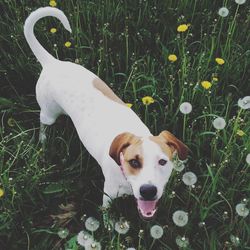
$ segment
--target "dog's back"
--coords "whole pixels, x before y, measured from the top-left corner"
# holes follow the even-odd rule
[[[74,63],[57,60],[45,50],[34,36],[33,29],[36,22],[41,18],[47,16],[53,16],[59,19],[67,30],[71,31],[68,20],[62,11],[55,8],[45,7],[37,10],[28,17],[25,23],[24,30],[25,36],[33,52],[43,67],[41,74],[36,87],[36,92],[37,100],[41,109],[40,115],[40,119],[43,124],[49,125],[53,124],[58,116],[62,114],[66,114],[70,116],[76,128],[80,138],[83,143],[88,150],[97,160],[103,157],[103,152],[108,150],[111,143],[115,136],[125,131],[144,136],[151,134],[148,129],[134,112],[123,103],[101,79],[91,72],[83,67]]]

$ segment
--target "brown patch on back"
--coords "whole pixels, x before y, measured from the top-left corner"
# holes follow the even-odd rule
[[[93,86],[98,90],[104,95],[113,101],[126,106],[126,104],[116,95],[115,94],[112,90],[112,89],[107,86],[106,83],[99,78],[95,78],[93,82]]]
[[[161,147],[162,151],[166,153],[171,160],[174,152],[177,151],[178,155],[178,157],[182,160],[186,159],[188,154],[189,149],[188,148],[185,144],[178,139],[171,133],[168,131],[162,131],[158,136],[154,136],[150,137],[151,140],[155,142]]]
[[[110,148],[109,154],[113,159],[119,166],[121,165],[120,158],[120,154],[122,151],[124,158],[124,166],[123,164],[124,170],[126,175],[136,175],[140,172],[140,168],[136,169],[130,166],[129,161],[133,159],[137,159],[140,163],[142,167],[143,165],[142,150],[142,142],[141,138],[130,133],[126,132],[119,135],[114,139],[110,147]]]

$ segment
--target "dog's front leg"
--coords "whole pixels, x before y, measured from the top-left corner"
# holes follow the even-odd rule
[[[39,137],[39,142],[43,143],[42,144],[43,146],[46,140],[46,125],[40,122],[40,126]]]
[[[121,179],[121,180],[117,182],[117,179],[113,176],[110,178],[105,177],[104,189],[103,202],[103,207],[105,208],[109,208],[111,203],[113,199],[123,196],[124,194],[131,195],[132,193],[132,189],[128,182],[124,180],[123,175]],[[114,182],[114,179],[116,179],[116,182]]]
[[[106,177],[105,180],[104,186],[103,205],[103,210],[102,208],[103,214],[103,219],[104,225],[106,228],[110,228],[112,226],[112,222],[110,218],[109,208],[110,208],[112,201],[113,200],[126,194],[131,196],[132,192],[131,186],[128,183],[124,178],[123,176],[116,178],[114,178],[113,174],[111,178]],[[114,179],[117,181],[115,182],[114,183]]]
[[[105,176],[104,190],[103,199],[102,214],[103,212],[103,221],[105,228],[109,229],[110,228],[112,227],[112,222],[110,214],[110,210],[111,204],[114,199],[119,197],[123,195],[124,194],[124,190],[122,187],[123,185],[118,181],[116,180],[120,178],[115,179],[113,174],[112,176]]]
[[[104,187],[103,202],[102,207],[102,211],[104,227],[107,229],[111,228],[112,224],[112,222],[110,216],[110,207],[113,199],[116,198],[114,190],[111,193],[111,191],[108,185],[107,186],[107,181],[105,181]],[[118,189],[117,192],[118,194]]]
[[[112,202],[113,198],[112,198],[107,194],[106,193],[104,190],[103,201],[102,207],[105,209],[108,209],[110,206]]]

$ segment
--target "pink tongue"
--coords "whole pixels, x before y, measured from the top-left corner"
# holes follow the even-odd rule
[[[152,201],[137,200],[138,208],[145,214],[153,212],[154,209],[155,211],[157,201],[156,200]]]

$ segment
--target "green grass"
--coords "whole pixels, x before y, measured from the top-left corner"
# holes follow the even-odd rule
[[[249,216],[245,218],[238,216],[234,207],[239,203],[245,202],[249,208],[250,188],[250,167],[245,160],[250,150],[250,110],[241,110],[237,104],[238,99],[250,95],[249,72],[250,57],[249,44],[249,4],[237,5],[233,0],[229,1],[206,0],[124,1],[105,0],[89,1],[85,0],[57,1],[57,7],[63,10],[69,19],[73,31],[70,35],[56,19],[46,18],[36,25],[36,34],[39,40],[48,51],[62,60],[76,61],[98,75],[125,101],[133,104],[132,108],[146,123],[155,135],[166,128],[187,144],[192,151],[190,155],[184,171],[192,171],[197,175],[198,181],[193,188],[188,188],[181,180],[183,172],[174,172],[166,188],[166,192],[161,200],[158,214],[154,221],[147,223],[139,218],[133,199],[127,197],[116,200],[109,215],[118,221],[121,216],[130,222],[130,231],[125,235],[118,235],[114,230],[108,231],[103,225],[100,207],[102,198],[103,177],[100,169],[81,144],[71,121],[66,117],[60,117],[54,125],[47,129],[48,140],[44,149],[38,140],[39,132],[39,108],[35,98],[35,86],[41,67],[28,47],[23,35],[23,23],[30,12],[42,6],[47,6],[49,1],[13,0],[2,0],[0,6],[3,11],[0,17],[1,32],[0,37],[0,81],[1,85],[0,104],[1,111],[0,144],[0,188],[4,189],[4,194],[0,199],[0,249],[68,249],[71,242],[73,249],[82,249],[75,244],[75,235],[84,228],[84,217],[94,216],[101,222],[101,226],[94,234],[95,239],[102,244],[103,249],[121,249],[132,246],[139,250],[146,249],[178,249],[175,238],[179,235],[189,238],[189,246],[185,249],[250,249],[250,231]],[[185,227],[177,227],[172,220],[172,214],[177,210],[188,211],[189,221]],[[150,235],[150,229],[156,223],[164,228],[163,238],[154,241]],[[185,101],[190,102],[194,108],[191,113],[185,116],[179,112],[179,105]],[[212,122],[218,116],[223,117],[227,123],[225,129],[219,131],[213,127]],[[206,80],[211,81],[214,76],[218,77],[218,82],[213,81],[211,89],[206,90],[201,87],[201,81]],[[146,107],[140,99],[145,96],[152,96],[156,102]],[[223,18],[218,15],[218,9],[225,5],[229,10],[229,15]],[[66,239],[61,239],[57,234],[60,228],[66,228],[70,231]],[[178,24],[191,24],[185,33],[177,33]],[[173,63],[167,60],[169,54],[176,54],[179,59]],[[225,65],[218,65],[215,61],[216,56],[225,59]],[[71,205],[70,211],[65,210],[60,204]],[[72,45],[69,49],[63,45],[67,41],[71,41]],[[231,235],[239,237],[239,243],[235,243]],[[58,28],[55,34],[49,33],[52,27]],[[243,136],[236,135],[239,129],[245,132]]]

